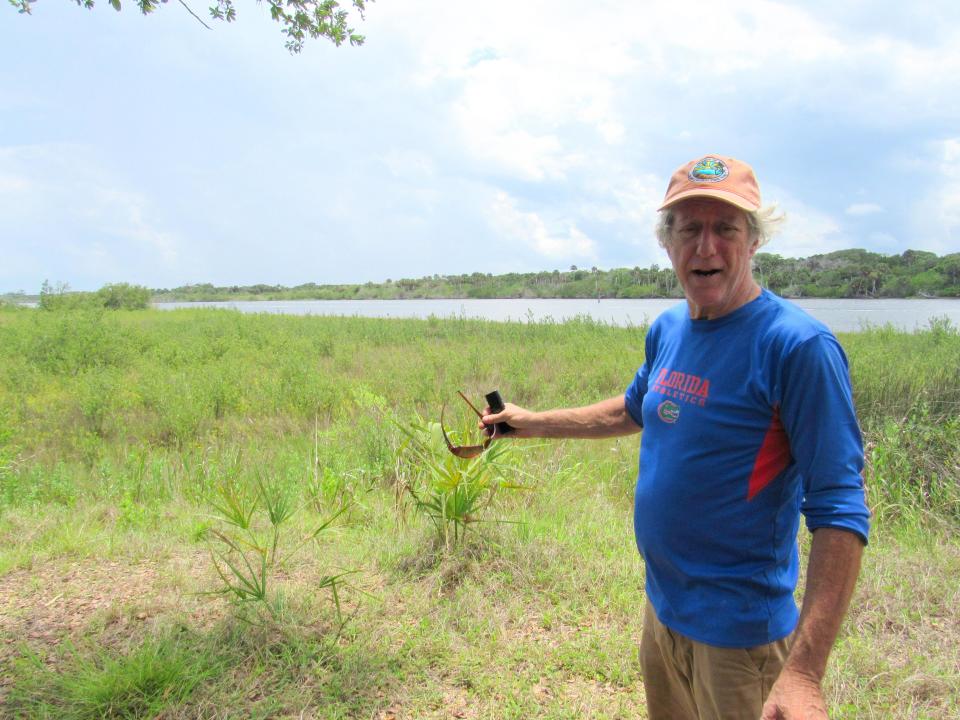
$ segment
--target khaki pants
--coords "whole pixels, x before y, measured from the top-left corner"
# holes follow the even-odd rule
[[[765,700],[786,659],[790,641],[789,637],[774,643],[746,649],[720,648],[696,642],[671,630],[659,622],[649,602],[647,601],[640,650],[640,660],[650,720],[758,720]]]

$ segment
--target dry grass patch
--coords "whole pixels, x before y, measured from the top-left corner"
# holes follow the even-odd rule
[[[120,561],[56,560],[33,564],[31,568],[12,571],[0,578],[0,700],[11,674],[4,669],[25,647],[44,656],[62,643],[92,636],[103,647],[127,644],[131,638],[143,637],[158,625],[169,624],[173,619],[199,627],[207,627],[224,615],[224,603],[198,596],[211,580],[208,561],[203,553],[188,553],[158,561],[129,563]]]
[[[832,655],[825,687],[828,700],[837,710],[837,718],[922,718],[926,720],[953,720],[960,715],[960,617],[956,610],[960,601],[960,546],[954,537],[945,538],[932,533],[924,537],[898,540],[881,529],[865,556],[859,585],[847,617],[844,634]]]

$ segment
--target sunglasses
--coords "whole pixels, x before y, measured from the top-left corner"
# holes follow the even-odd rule
[[[449,438],[444,426],[444,417],[445,405],[441,411],[440,425],[444,440],[449,451],[454,455],[460,458],[468,459],[477,457],[487,449],[496,435],[496,430],[495,426],[484,424],[485,431],[490,433],[482,443],[478,445],[454,445]],[[482,414],[469,400],[460,390],[458,394],[482,421]]]

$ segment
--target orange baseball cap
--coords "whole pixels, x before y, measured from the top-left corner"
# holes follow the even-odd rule
[[[695,197],[708,197],[721,200],[747,211],[757,211],[761,203],[759,186],[753,170],[748,164],[733,158],[716,155],[709,155],[699,159],[693,160],[680,167],[671,177],[663,203],[657,210],[662,210],[684,199]]]

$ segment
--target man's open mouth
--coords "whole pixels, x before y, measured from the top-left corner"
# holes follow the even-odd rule
[[[718,269],[713,269],[711,270],[694,270],[693,273],[698,276],[707,277],[714,275],[722,271]]]

